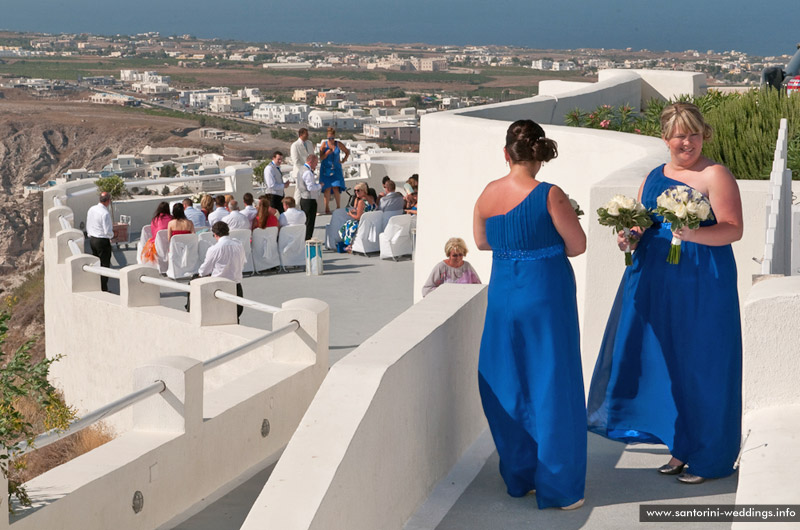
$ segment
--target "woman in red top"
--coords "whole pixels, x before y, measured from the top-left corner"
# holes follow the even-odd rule
[[[167,227],[168,233],[168,242],[175,235],[195,233],[194,224],[186,217],[182,203],[177,203],[173,206],[172,215],[173,219],[169,222]]]
[[[157,259],[157,254],[155,246],[155,240],[157,233],[161,230],[167,229],[169,223],[172,219],[169,210],[169,204],[163,200],[158,205],[151,221],[151,236],[147,242],[142,252],[143,260],[152,263],[156,263]]]
[[[252,229],[260,228],[275,227],[279,226],[278,213],[276,209],[270,206],[270,195],[260,197],[256,216],[253,221],[252,225]]]

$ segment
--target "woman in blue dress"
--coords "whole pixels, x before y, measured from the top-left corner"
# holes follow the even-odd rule
[[[556,143],[545,137],[542,128],[532,120],[518,120],[508,128],[504,153],[510,168],[508,175],[490,183],[477,201],[474,213],[474,237],[479,250],[493,250],[493,262],[488,294],[488,302],[479,360],[479,389],[484,409],[500,459],[500,471],[510,496],[521,497],[535,490],[538,507],[579,508],[583,503],[586,466],[586,418],[580,353],[575,278],[567,256],[577,256],[585,251],[586,237],[565,193],[556,186],[535,179],[543,163],[557,156]]]
[[[343,173],[342,164],[347,161],[350,155],[350,151],[340,142],[335,139],[335,130],[332,126],[327,128],[327,139],[320,145],[320,180],[324,197],[325,214],[330,214],[330,201],[331,189],[333,192],[337,209],[340,208],[340,191],[345,187]],[[341,158],[341,153],[344,153],[344,159]]]
[[[734,177],[726,168],[701,155],[703,141],[710,138],[711,130],[694,104],[678,103],[666,107],[661,116],[662,136],[670,151],[670,162],[653,170],[640,187],[639,197],[646,208],[655,208],[657,197],[670,186],[687,185],[702,193],[709,201],[716,220],[705,221],[695,231],[684,227],[673,235],[682,240],[680,261],[677,265],[666,263],[673,233],[660,216],[653,215],[654,224],[643,232],[633,254],[633,264],[626,270],[611,312],[593,377],[588,400],[589,430],[624,443],[644,442],[667,445],[673,458],[657,470],[664,475],[678,475],[678,481],[691,484],[730,475],[740,447],[741,409],[741,332],[736,267],[730,243],[741,239],[743,226],[740,194]],[[620,248],[626,249],[623,237],[619,237]]]

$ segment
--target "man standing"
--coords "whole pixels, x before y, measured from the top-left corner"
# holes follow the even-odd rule
[[[184,213],[188,219],[192,222],[196,230],[206,227],[207,223],[206,216],[199,210],[194,208],[192,199],[187,198],[182,201],[184,209]]]
[[[227,224],[229,229],[251,229],[252,223],[248,220],[246,216],[239,211],[238,201],[234,200],[228,201],[228,210],[231,212],[221,220]]]
[[[315,179],[314,175],[318,162],[318,157],[314,154],[309,154],[303,167],[303,172],[301,176],[297,181],[297,185],[300,197],[300,208],[306,215],[306,240],[310,239],[313,235],[318,203],[318,199],[320,195],[321,186]]]
[[[208,250],[205,260],[199,268],[198,275],[226,278],[236,283],[236,295],[243,298],[242,281],[242,272],[246,260],[245,253],[242,243],[229,237],[229,227],[225,222],[219,221],[212,225],[211,230],[217,243]],[[237,324],[243,310],[243,306],[237,305]],[[189,305],[187,300],[187,311]]]
[[[309,139],[309,133],[307,128],[300,128],[298,131],[298,139],[290,146],[290,154],[291,162],[293,166],[292,175],[296,185],[302,176],[304,169],[304,165],[307,160],[308,156],[315,153],[314,145]],[[300,202],[299,185],[295,193],[295,197],[296,201]]]
[[[108,209],[111,202],[111,195],[107,192],[101,192],[99,196],[99,203],[90,208],[87,213],[86,228],[90,243],[92,254],[100,258],[100,265],[103,267],[110,267],[112,251],[111,240],[114,236],[111,216]],[[108,291],[108,276],[101,276],[101,287],[102,291]]]
[[[284,182],[280,167],[283,162],[283,154],[279,151],[275,151],[273,155],[272,160],[264,169],[264,175],[265,185],[267,189],[267,193],[271,195],[270,205],[281,213],[283,213],[282,199],[284,195],[285,188],[289,186],[289,182]]]

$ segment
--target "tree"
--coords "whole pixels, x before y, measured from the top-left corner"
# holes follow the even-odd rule
[[[264,160],[253,169],[254,181],[258,184],[263,184],[264,180],[264,171],[269,162],[268,160]]]
[[[178,170],[173,164],[167,164],[161,167],[160,174],[160,178],[172,178],[178,174]]]
[[[7,336],[10,314],[3,310],[0,314],[0,365],[5,364],[0,370],[0,470],[9,480],[9,497],[15,496],[23,506],[27,506],[31,504],[23,484],[15,479],[9,468],[19,469],[25,466],[24,458],[12,460],[13,456],[20,448],[20,444],[24,441],[31,445],[36,435],[31,424],[19,409],[20,402],[25,399],[32,399],[46,411],[45,429],[65,429],[75,416],[74,412],[60,400],[56,390],[48,381],[49,367],[60,357],[33,362],[29,350],[34,340],[29,340],[18,348],[7,362],[2,347]]]
[[[409,104],[414,107],[418,108],[418,109],[423,107],[424,105],[422,98],[422,96],[418,94],[412,94],[409,98]]]
[[[128,194],[124,181],[120,176],[115,174],[109,177],[101,178],[95,182],[99,192],[106,192],[110,194],[111,198],[111,214],[112,220],[115,218],[114,213],[114,201],[120,199]]]
[[[166,196],[170,194],[170,190],[168,186],[166,184],[162,189],[161,194],[162,196]]]

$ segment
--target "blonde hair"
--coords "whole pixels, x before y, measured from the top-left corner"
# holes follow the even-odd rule
[[[201,208],[205,209],[210,212],[213,210],[214,205],[214,201],[212,196],[208,194],[204,194],[201,198],[200,202]]]
[[[327,135],[330,136],[335,136],[336,131],[335,128],[331,127],[328,127],[327,130]]]
[[[368,192],[368,187],[366,183],[364,182],[360,182],[354,186],[354,190],[360,190],[366,193]]]
[[[444,248],[446,257],[450,257],[451,252],[454,250],[460,250],[463,255],[466,256],[468,251],[465,241],[462,238],[454,237],[449,239],[446,243]]]
[[[702,134],[704,142],[712,138],[712,129],[705,121],[698,107],[690,103],[674,103],[664,108],[661,114],[660,118],[662,134],[663,138],[669,140],[675,135],[677,131],[694,134],[698,133]]]
[[[296,204],[296,202],[294,198],[290,196],[286,196],[281,201],[286,208],[295,208]]]

